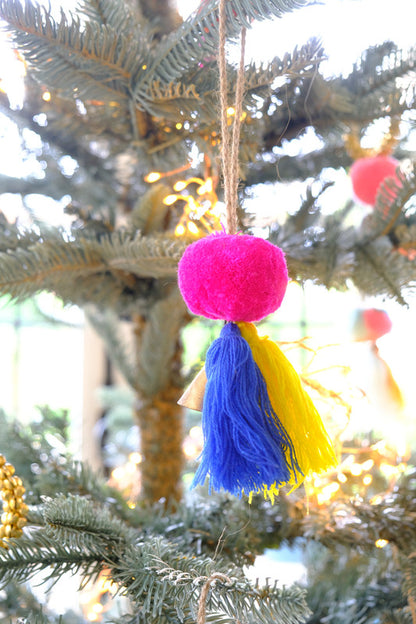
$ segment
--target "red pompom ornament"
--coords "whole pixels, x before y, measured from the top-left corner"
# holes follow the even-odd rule
[[[350,170],[352,185],[355,196],[361,201],[370,205],[375,205],[377,193],[382,182],[387,178],[393,178],[398,184],[399,181],[396,175],[396,170],[399,165],[399,161],[390,156],[382,155],[361,158],[354,162]]]
[[[357,311],[355,316],[353,330],[355,340],[360,341],[375,341],[384,335],[390,332],[392,328],[392,322],[386,311],[381,309],[371,308],[370,309],[360,310]]]
[[[247,235],[215,233],[194,243],[187,248],[179,263],[178,270],[178,283],[184,299],[189,309],[194,313],[208,318],[237,322],[254,322],[260,320],[280,307],[288,282],[288,273],[283,251],[264,239]]]

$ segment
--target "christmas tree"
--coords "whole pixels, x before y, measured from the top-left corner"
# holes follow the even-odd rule
[[[192,320],[177,287],[177,264],[190,243],[222,228],[217,199],[222,197],[220,109],[218,91],[219,8],[217,0],[203,0],[197,10],[183,21],[174,5],[164,0],[84,0],[69,10],[13,0],[0,0],[0,14],[26,67],[24,107],[14,108],[5,92],[0,93],[1,112],[11,118],[23,134],[28,128],[42,139],[37,157],[45,172],[41,178],[0,177],[1,193],[42,194],[59,201],[66,194],[70,225],[54,227],[34,217],[26,228],[0,214],[0,293],[22,301],[44,290],[81,307],[106,344],[110,357],[133,392],[141,442],[141,493],[134,503],[80,462],[56,455],[46,430],[65,431],[47,411],[44,415],[44,431],[23,429],[6,419],[2,422],[1,479],[3,496],[0,571],[9,611],[3,621],[16,614],[40,623],[54,618],[38,609],[35,598],[23,584],[42,570],[54,581],[67,572],[80,573],[83,585],[104,576],[130,601],[129,613],[121,615],[122,622],[239,622],[293,624],[308,620],[415,622],[416,583],[414,557],[414,482],[410,466],[389,489],[381,468],[387,452],[366,439],[359,448],[363,461],[345,464],[324,483],[340,496],[322,508],[314,492],[280,493],[273,505],[256,496],[251,503],[222,494],[189,496],[183,492],[183,408],[177,403],[185,384],[180,333]],[[342,291],[354,287],[364,295],[384,295],[404,304],[415,282],[414,203],[416,176],[409,134],[415,103],[415,49],[404,51],[389,41],[366,50],[348,75],[328,76],[320,69],[326,55],[316,39],[268,63],[246,63],[241,116],[232,105],[225,112],[229,128],[240,118],[238,228],[250,233],[257,224],[243,202],[258,184],[315,179],[295,209],[270,220],[264,232],[270,242],[284,249],[291,279]],[[359,200],[351,198],[334,211],[321,211],[321,201],[331,184],[324,171],[351,167],[354,162],[377,163],[394,153],[394,170],[377,183],[371,210],[363,220],[350,218]],[[266,549],[301,540],[315,564],[307,589],[250,583],[242,569]],[[292,10],[302,19],[305,3],[298,0],[226,0],[226,40],[234,44],[243,28],[251,28],[257,21],[277,18],[276,28]],[[371,468],[384,484],[383,494],[354,497],[353,477]],[[387,128],[375,148],[365,148],[366,133],[379,121]],[[230,53],[227,68],[229,102],[233,103],[238,71]],[[290,157],[292,145],[312,133],[316,140],[304,154]]]

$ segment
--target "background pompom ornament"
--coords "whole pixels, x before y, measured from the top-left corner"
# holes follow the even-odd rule
[[[215,233],[190,245],[180,260],[178,276],[179,285],[186,304],[193,313],[209,318],[237,322],[250,322],[259,321],[280,307],[288,282],[288,274],[283,252],[277,247],[261,238],[245,235],[230,235],[222,233]]]
[[[365,372],[364,379],[360,379],[364,392],[371,402],[378,407],[378,419],[385,410],[394,409],[394,413],[400,414],[405,406],[405,400],[400,388],[394,377],[390,367],[380,354],[377,341],[391,331],[393,324],[386,310],[375,308],[367,309],[360,309],[355,312],[352,329],[353,340],[362,345],[369,345],[364,350],[360,350],[360,359],[366,358]]]
[[[375,341],[391,331],[392,327],[392,321],[385,310],[373,308],[362,310],[357,310],[355,315],[353,327],[353,333],[355,341]]]
[[[393,178],[396,183],[400,184],[396,174],[396,170],[400,163],[394,158],[388,155],[379,154],[379,155],[360,158],[353,163],[350,169],[350,174],[354,195],[361,201],[367,204],[374,206],[376,202],[377,193],[383,181],[387,178]]]

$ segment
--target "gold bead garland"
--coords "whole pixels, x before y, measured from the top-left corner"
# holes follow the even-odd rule
[[[25,491],[21,479],[15,475],[15,467],[7,462],[4,456],[0,453],[0,490],[3,503],[3,512],[1,517],[0,536],[0,547],[7,548],[7,539],[20,537],[23,533],[22,528],[27,522],[26,516],[28,509],[27,505],[24,503],[23,498]]]

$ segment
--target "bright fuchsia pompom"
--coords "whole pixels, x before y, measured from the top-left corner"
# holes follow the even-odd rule
[[[178,284],[184,299],[191,312],[208,318],[239,322],[255,322],[273,312],[280,306],[286,290],[288,281],[287,268],[283,251],[262,238],[246,235],[230,235],[222,233],[215,233],[197,241],[188,247],[180,260],[178,268]]]
[[[396,170],[399,165],[399,161],[390,156],[383,155],[379,155],[374,157],[367,157],[359,159],[352,164],[350,171],[352,185],[355,196],[361,201],[370,205],[375,205],[377,193],[381,183],[388,177],[394,178],[396,183],[400,183],[396,175]]]

